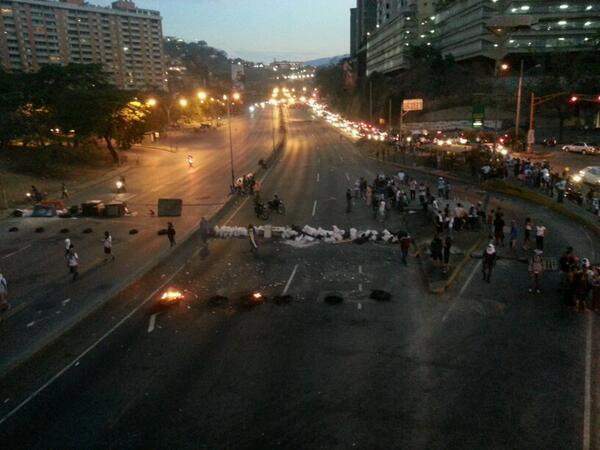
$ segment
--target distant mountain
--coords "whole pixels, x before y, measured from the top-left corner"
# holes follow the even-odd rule
[[[307,65],[317,67],[328,65],[332,64],[333,65],[337,64],[339,61],[345,58],[349,57],[348,53],[347,55],[339,55],[338,56],[322,58],[303,62]]]

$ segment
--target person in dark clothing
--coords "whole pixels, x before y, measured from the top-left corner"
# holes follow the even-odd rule
[[[497,254],[494,245],[490,243],[486,249],[483,254],[482,268],[483,280],[489,283],[491,282],[491,275],[496,263],[497,258]]]
[[[444,273],[447,273],[449,265],[450,256],[451,254],[452,240],[449,236],[445,239],[443,247],[443,259],[444,267],[443,269]]]
[[[435,235],[435,236],[430,245],[430,247],[431,257],[435,265],[436,265],[442,262],[442,257],[443,245],[442,241],[438,235]]]
[[[167,235],[170,245],[171,248],[175,246],[176,244],[175,235],[176,237],[176,231],[172,223],[173,222],[168,222]]]
[[[407,259],[409,252],[410,245],[412,241],[411,237],[405,232],[406,233],[402,233],[402,235],[400,238],[400,244],[402,259],[403,264],[407,266]]]
[[[502,215],[496,215],[493,225],[494,225],[494,231],[495,245],[504,246],[504,230],[505,222]]]
[[[347,201],[346,209],[346,213],[350,213],[352,210],[352,193],[351,189],[348,188],[346,192],[346,203]]]

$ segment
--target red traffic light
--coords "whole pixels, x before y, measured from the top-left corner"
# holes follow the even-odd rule
[[[569,101],[572,103],[576,103],[579,99],[579,97],[574,95],[570,97]]]

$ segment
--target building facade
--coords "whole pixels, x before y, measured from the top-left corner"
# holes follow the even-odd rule
[[[166,88],[166,70],[162,38],[162,19],[158,11],[140,9],[130,0],[113,1],[112,7],[91,6],[83,0],[0,0],[0,64],[4,70],[14,72],[34,72],[49,64],[66,65],[70,63],[85,64],[101,64],[110,75],[114,84],[124,89]]]
[[[387,73],[399,71],[407,68],[409,63],[407,50],[410,46],[419,44],[432,45],[435,39],[434,14],[434,4],[432,0],[378,0],[378,23],[376,29],[367,40],[367,76],[374,72]]]
[[[496,59],[509,55],[521,55],[570,51],[568,52],[591,51],[597,43],[600,27],[600,5],[597,1],[587,0],[491,0],[456,0],[449,3],[436,14],[435,27],[439,32],[439,47],[443,54],[452,54],[456,60],[467,60],[480,57]]]
[[[351,8],[350,11],[350,53],[351,57],[355,57],[358,51],[358,35],[357,30],[358,32],[357,13],[357,8]]]

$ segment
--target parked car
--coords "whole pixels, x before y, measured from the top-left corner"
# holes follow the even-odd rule
[[[581,183],[582,182],[594,186],[600,186],[600,166],[590,166],[581,170],[576,174],[572,176],[572,180],[577,183]]]
[[[576,143],[563,146],[563,151],[571,152],[576,153],[581,153],[582,155],[589,154],[595,154],[600,153],[597,148],[590,144],[583,142],[576,142]]]

